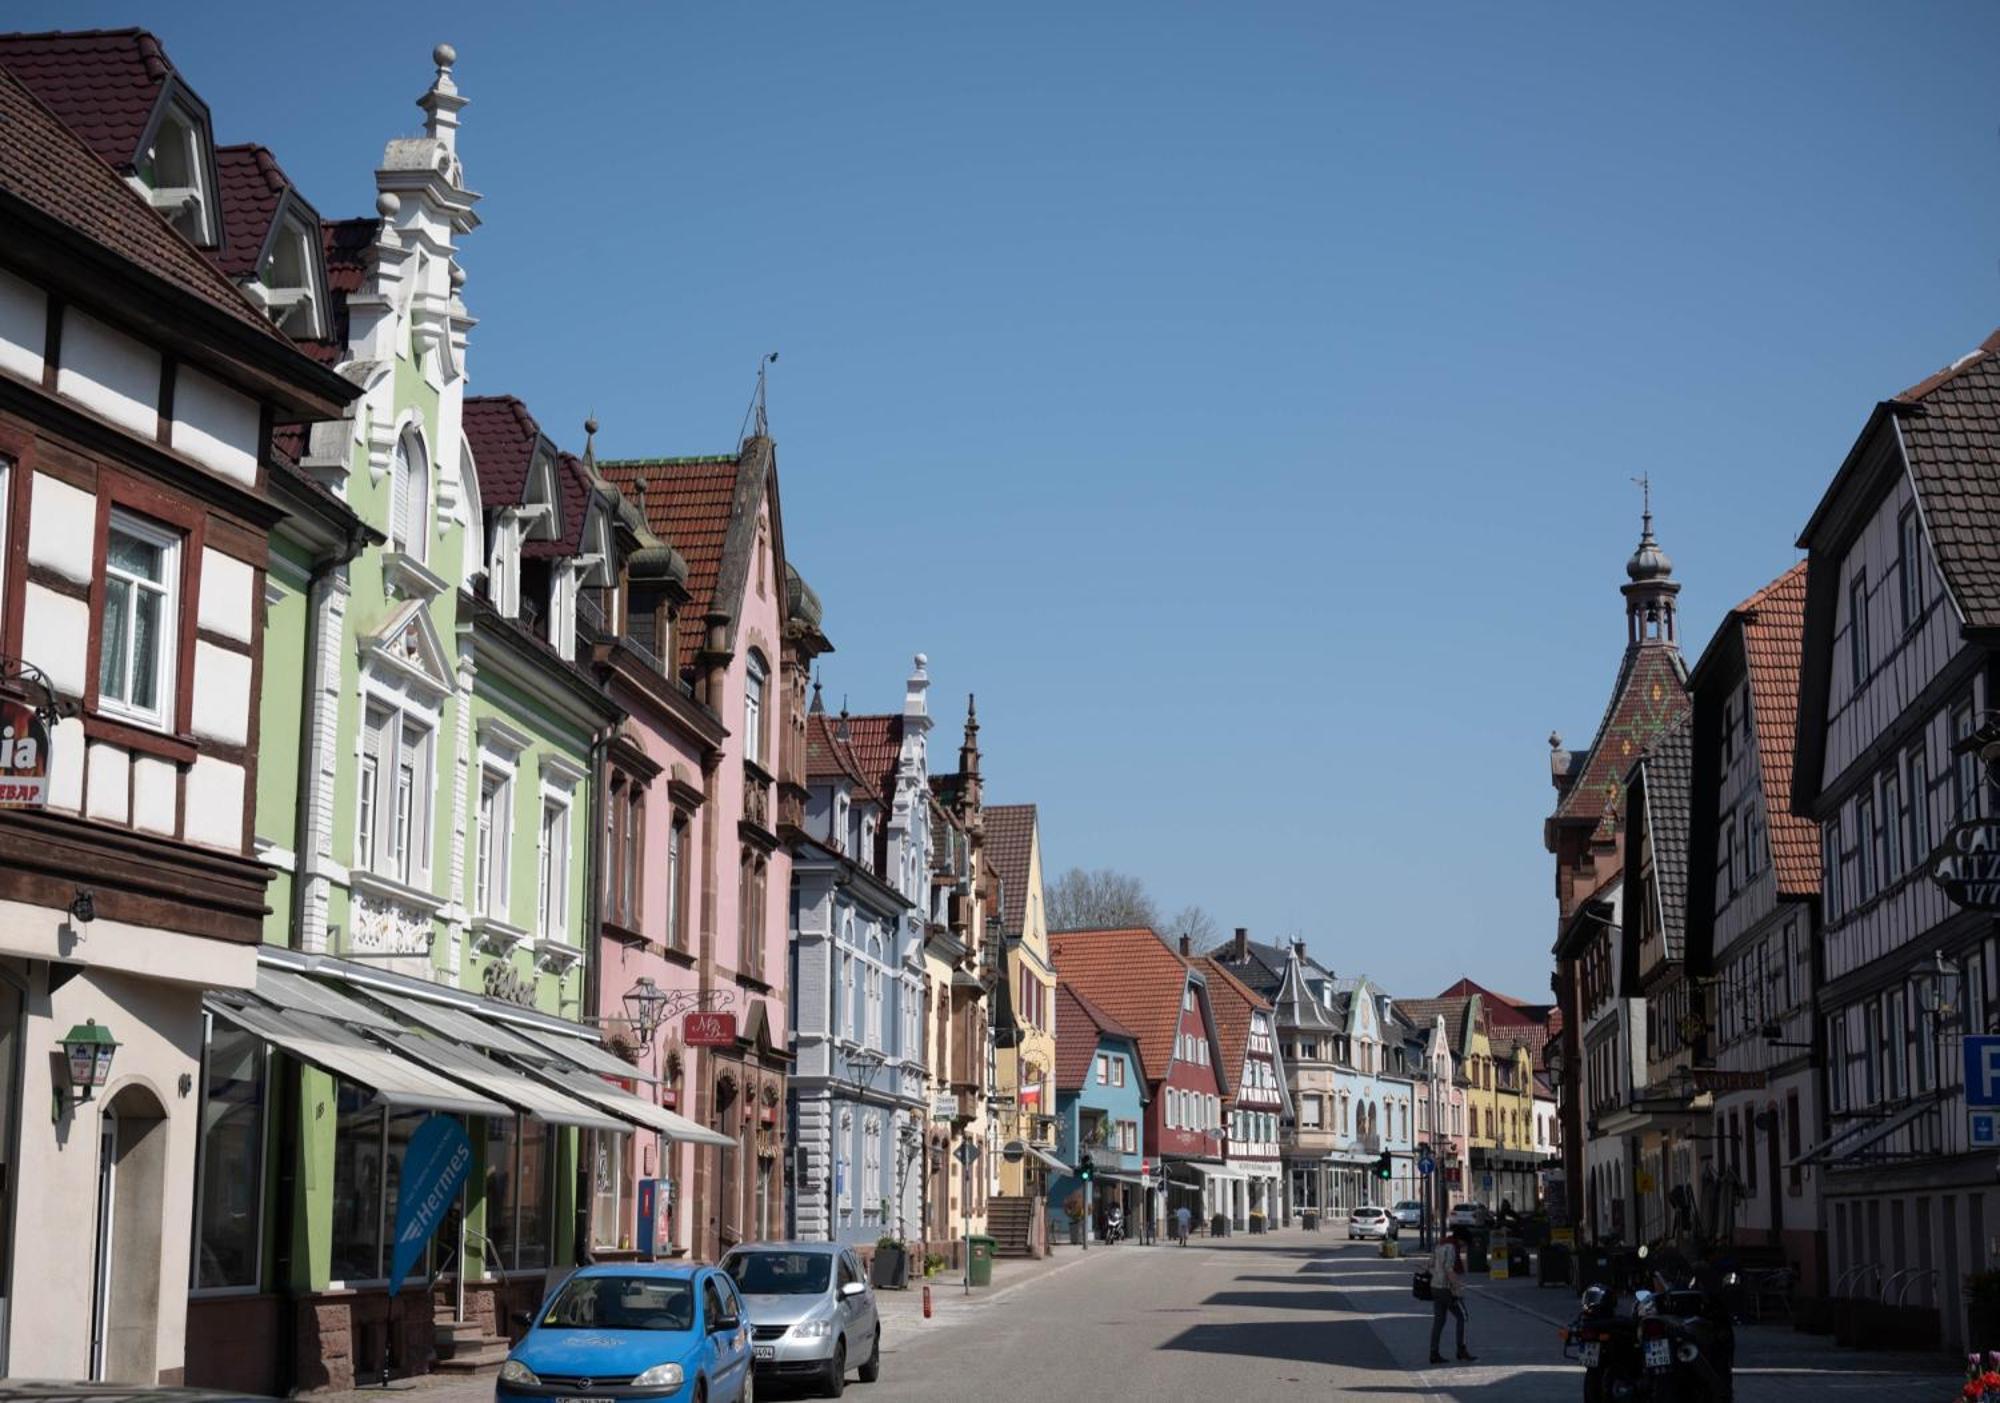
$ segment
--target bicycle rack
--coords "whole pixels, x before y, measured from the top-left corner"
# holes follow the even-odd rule
[[[1888,1288],[1896,1283],[1893,1277],[1884,1289],[1884,1303],[1900,1307],[1904,1305],[1911,1286],[1921,1281],[1925,1284],[1927,1296],[1934,1299],[1937,1291],[1939,1274],[1936,1268],[1910,1268],[1896,1275],[1906,1279],[1892,1304],[1887,1299]]]

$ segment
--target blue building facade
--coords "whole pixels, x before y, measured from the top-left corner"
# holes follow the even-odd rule
[[[1073,1172],[1051,1171],[1048,1207],[1050,1240],[1074,1239],[1083,1231],[1095,1236],[1107,1206],[1118,1203],[1134,1232],[1144,1216],[1144,1136],[1147,1084],[1136,1035],[1067,985],[1057,985],[1056,1113],[1058,1121],[1057,1158]],[[1093,1162],[1096,1174],[1088,1190],[1073,1171],[1087,1154]],[[1077,1213],[1079,1195],[1089,1206]]]

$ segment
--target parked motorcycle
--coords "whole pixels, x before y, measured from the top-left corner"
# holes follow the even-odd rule
[[[1621,1403],[1641,1397],[1646,1378],[1640,1362],[1639,1333],[1641,1321],[1635,1312],[1619,1312],[1617,1291],[1603,1285],[1591,1285],[1581,1294],[1579,1315],[1562,1333],[1565,1358],[1577,1360],[1584,1368],[1584,1403]]]
[[[1117,1244],[1125,1235],[1125,1227],[1122,1211],[1114,1207],[1107,1212],[1103,1237],[1107,1245]]]
[[[1734,1327],[1723,1294],[1703,1288],[1694,1277],[1676,1286],[1655,1275],[1653,1289],[1635,1289],[1630,1310],[1621,1312],[1616,1289],[1596,1284],[1582,1293],[1579,1315],[1563,1333],[1564,1354],[1585,1366],[1584,1403],[1731,1403],[1733,1396]]]

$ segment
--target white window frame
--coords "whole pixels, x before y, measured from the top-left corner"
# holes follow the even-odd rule
[[[761,767],[764,762],[763,732],[769,674],[769,668],[758,651],[752,649],[746,656],[743,723],[744,727],[743,753],[746,760]]]
[[[479,770],[480,791],[476,815],[474,914],[506,920],[509,912],[513,794],[515,772],[484,759]]]
[[[392,455],[390,520],[390,550],[427,564],[434,476],[428,447],[416,426],[412,424],[405,427],[398,436]]]
[[[570,835],[574,804],[570,795],[543,786],[538,820],[536,934],[541,939],[566,943],[570,881],[571,847]],[[560,852],[555,852],[551,843],[551,814],[557,816],[553,831],[560,840]]]
[[[107,695],[101,690],[103,650],[111,641],[101,635],[99,654],[93,661],[100,682],[98,710],[153,730],[170,731],[173,725],[180,648],[181,578],[184,536],[170,528],[118,508],[111,509],[106,538],[105,576],[107,592],[113,578],[130,587],[134,600],[141,588],[161,595],[161,622],[156,641],[161,651],[156,663],[156,699],[154,707],[140,707],[127,700]],[[113,570],[110,561],[110,536],[121,532],[161,551],[161,581],[154,582]],[[126,676],[128,693],[135,670],[131,639],[136,638],[136,607],[128,610]],[[108,592],[104,612],[109,612]]]
[[[364,690],[362,723],[357,741],[356,832],[354,858],[355,869],[413,889],[428,888],[432,877],[439,735],[436,715],[378,691]],[[399,859],[394,849],[400,815],[396,801],[407,732],[422,732],[424,761],[421,773],[415,773],[404,850]],[[370,715],[382,712],[384,743],[379,755],[369,755]]]

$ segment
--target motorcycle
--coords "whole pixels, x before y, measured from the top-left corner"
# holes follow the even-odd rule
[[[1582,1293],[1579,1315],[1562,1333],[1565,1357],[1577,1360],[1585,1368],[1584,1403],[1729,1403],[1733,1398],[1734,1326],[1722,1294],[1702,1288],[1692,1274],[1684,1284],[1672,1285],[1656,1273],[1652,1289],[1634,1289],[1630,1313],[1620,1313],[1616,1288],[1595,1284]],[[1734,1285],[1733,1273],[1723,1285]]]
[[[1104,1239],[1107,1245],[1114,1245],[1126,1235],[1122,1212],[1114,1209],[1107,1213],[1105,1222]]]
[[[1565,1358],[1580,1362],[1584,1369],[1584,1403],[1617,1403],[1641,1397],[1645,1378],[1640,1361],[1640,1316],[1636,1313],[1620,1313],[1616,1291],[1604,1285],[1591,1285],[1581,1294],[1579,1315],[1561,1332]]]

